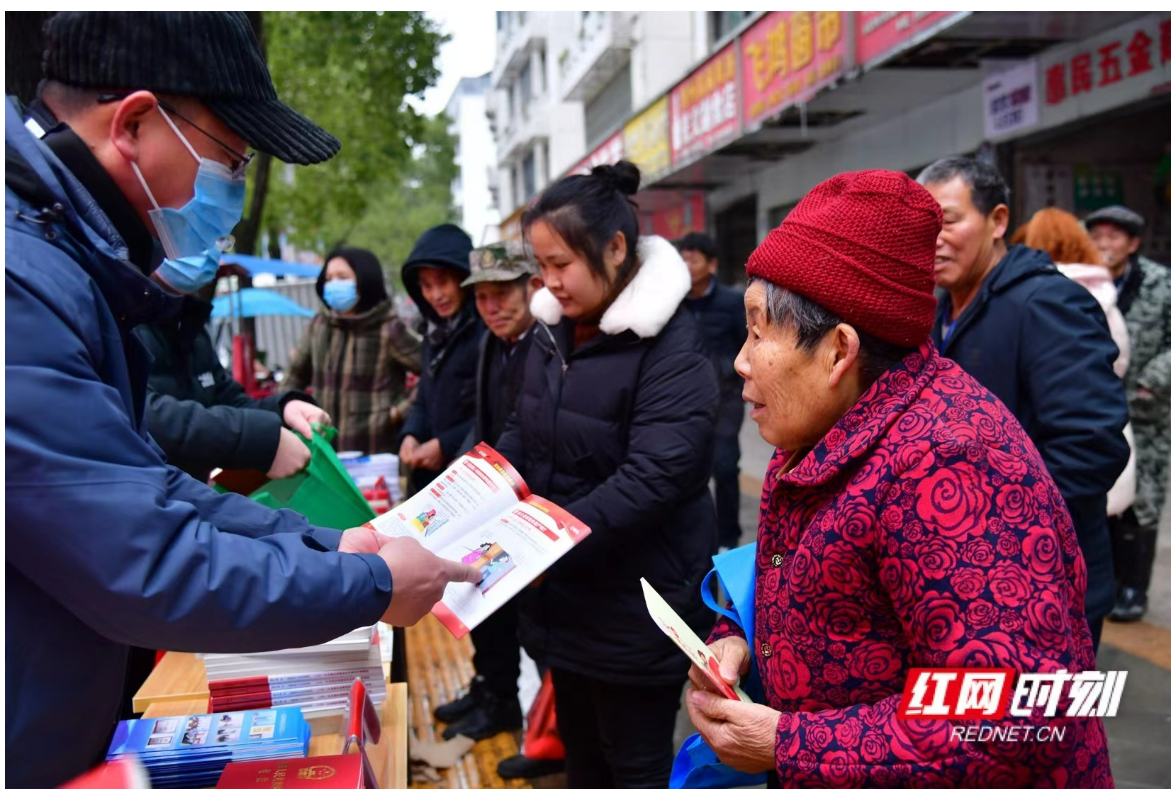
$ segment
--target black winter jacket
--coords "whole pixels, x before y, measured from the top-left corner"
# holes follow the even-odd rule
[[[950,297],[941,297],[933,338],[943,355],[957,362],[1009,408],[1031,438],[1068,505],[1087,566],[1088,584],[1086,603],[1088,616],[1103,616],[1113,605],[1114,586],[1105,496],[1128,462],[1129,447],[1122,432],[1129,418],[1124,386],[1111,367],[1119,351],[1110,335],[1104,312],[1090,292],[1058,271],[1046,253],[1019,245],[1013,247],[985,280],[975,298],[959,317],[945,345],[943,324],[950,309]]]
[[[193,296],[184,297],[180,314],[168,324],[141,325],[134,330],[153,357],[148,381],[147,422],[149,433],[166,453],[169,462],[198,480],[206,481],[214,468],[269,470],[278,449],[284,404],[296,398],[314,403],[310,396],[296,390],[258,400],[252,399],[221,365],[206,327],[213,306]]]
[[[522,595],[520,639],[532,655],[554,666],[604,681],[624,685],[663,685],[683,682],[689,662],[655,624],[646,609],[639,581],[644,576],[692,628],[704,635],[715,616],[701,603],[700,587],[717,546],[717,522],[708,486],[719,392],[717,380],[693,319],[680,304],[689,287],[688,270],[675,249],[663,239],[652,237],[639,243],[640,271],[601,319],[601,334],[573,351],[574,322],[559,319],[559,305],[547,290],[540,290],[531,306],[538,319],[518,404],[496,448],[516,466],[533,492],[562,506],[590,527],[593,533],[551,567],[541,585]]]
[[[720,436],[737,436],[745,416],[745,407],[742,399],[743,381],[735,371],[734,363],[747,338],[746,315],[742,291],[715,282],[710,293],[699,299],[687,297],[683,305],[691,311],[700,328],[704,344],[710,354],[719,377],[721,401],[716,433]]]

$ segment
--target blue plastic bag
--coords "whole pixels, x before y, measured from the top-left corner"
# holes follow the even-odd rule
[[[702,592],[705,605],[738,624],[748,637],[749,647],[754,633],[755,580],[756,543],[752,543],[712,557],[714,567],[703,582]],[[674,761],[669,788],[730,788],[763,784],[767,782],[767,773],[750,774],[739,771],[720,762],[717,755],[698,734],[693,734],[684,743]],[[750,671],[740,685],[754,701],[763,702],[763,692],[757,669],[753,658]],[[732,608],[721,607],[709,592],[712,576],[716,576],[725,594],[731,601]]]

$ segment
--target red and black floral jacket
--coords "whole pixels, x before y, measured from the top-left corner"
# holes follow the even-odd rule
[[[1094,670],[1095,660],[1083,610],[1086,570],[1064,502],[1025,432],[1004,405],[928,342],[879,379],[792,472],[780,475],[788,454],[778,450],[769,468],[762,496],[757,555],[755,628],[752,653],[764,682],[767,705],[782,712],[777,732],[776,767],[782,786],[978,786],[1099,787],[1112,785],[1104,728],[1097,717],[1065,717],[1070,701],[1066,690],[1054,718],[1009,716],[985,724],[1000,728],[1051,725],[1065,728],[1060,741],[966,741],[951,729],[968,721],[901,719],[896,711],[911,667],[1009,667],[1020,673]],[[709,641],[744,633],[723,617]]]

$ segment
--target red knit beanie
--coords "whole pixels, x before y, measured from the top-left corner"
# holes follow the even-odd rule
[[[813,188],[753,253],[745,266],[749,277],[759,277],[823,306],[854,327],[887,342],[910,347],[920,346],[932,330],[936,306],[933,275],[937,237],[942,225],[942,208],[924,188],[905,174],[881,169],[839,174]]]

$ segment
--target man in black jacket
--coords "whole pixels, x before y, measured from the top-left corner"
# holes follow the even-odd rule
[[[1122,433],[1129,415],[1123,386],[1111,367],[1118,353],[1101,308],[1089,291],[1060,273],[1045,253],[1019,246],[1008,249],[1004,241],[1009,219],[1009,189],[995,168],[968,158],[948,158],[930,165],[918,178],[944,209],[944,224],[937,243],[935,282],[943,291],[932,336],[943,355],[956,361],[992,392],[1014,413],[1036,446],[1069,507],[1087,569],[1086,614],[1097,651],[1103,619],[1114,605],[1115,583],[1105,497],[1129,459],[1129,447]]]
[[[718,249],[714,241],[705,234],[692,231],[677,242],[677,246],[690,271],[692,288],[683,305],[693,313],[719,377],[720,391],[720,407],[716,425],[713,473],[719,529],[719,547],[730,548],[737,546],[742,534],[739,522],[739,463],[741,454],[739,436],[745,413],[742,397],[743,381],[735,371],[734,362],[747,338],[746,319],[742,293],[736,289],[719,284],[716,279]]]
[[[502,242],[473,250],[470,255],[471,275],[461,285],[474,293],[478,313],[489,329],[480,339],[476,381],[476,410],[473,427],[461,449],[467,451],[480,441],[495,446],[514,407],[523,379],[523,370],[532,340],[533,319],[529,306],[532,295],[542,284],[537,268],[515,243]],[[522,718],[517,686],[520,673],[517,604],[512,599],[472,631],[470,637],[475,649],[474,658],[475,677],[466,695],[435,710],[436,719],[450,724],[442,735],[447,739],[460,734],[478,740],[521,727]]]
[[[469,254],[473,248],[471,238],[458,226],[446,223],[427,230],[418,240],[402,268],[402,283],[422,314],[422,370],[416,400],[400,433],[400,461],[411,470],[410,492],[416,492],[428,485],[462,451],[461,446],[472,428],[474,411],[474,375],[477,359],[478,342],[485,328],[474,307],[473,294],[460,283],[470,275]]]
[[[311,457],[308,449],[292,431],[310,437],[312,423],[330,424],[329,416],[304,392],[292,391],[258,400],[248,397],[243,389],[221,365],[206,327],[213,307],[204,299],[192,295],[184,297],[178,314],[168,323],[141,325],[134,331],[153,356],[148,382],[148,431],[167,455],[169,462],[204,483],[213,469],[252,469],[264,472],[271,478],[288,477],[303,468]]]

